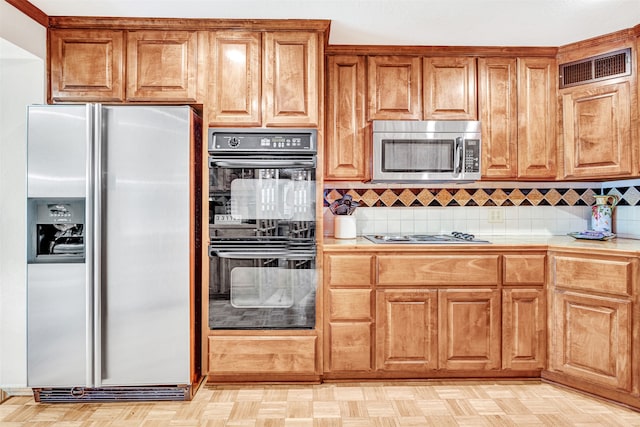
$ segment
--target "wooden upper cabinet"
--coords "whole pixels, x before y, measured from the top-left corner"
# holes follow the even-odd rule
[[[318,34],[314,32],[265,32],[264,37],[264,75],[263,79],[264,117],[264,126],[317,126],[319,113],[319,72],[318,67],[320,63]]]
[[[525,179],[554,179],[558,176],[557,167],[556,104],[557,70],[555,58],[518,58],[518,178]]]
[[[380,120],[411,119],[418,120],[422,118],[421,105],[421,61],[420,57],[400,56],[368,56],[368,120]]]
[[[57,30],[53,29],[49,31],[50,91],[51,101],[79,101],[83,102],[100,101],[120,102],[124,100],[124,32],[107,30]]]
[[[209,126],[260,126],[261,118],[261,32],[218,31],[210,33],[209,46],[209,57],[208,118]]]
[[[176,101],[193,102],[197,101],[198,47],[197,33],[193,31],[129,31],[127,35],[127,78],[126,97],[127,101]]]
[[[569,90],[562,94],[564,161],[564,178],[599,178],[632,175],[631,124],[631,93],[629,81],[624,81],[619,83],[606,85],[589,85]]]
[[[424,99],[424,120],[477,120],[476,71],[476,58],[429,57],[423,59]]]
[[[478,58],[478,66],[479,118],[481,122],[482,134],[482,177],[488,179],[498,179],[515,178],[517,174],[517,140],[518,136],[517,111],[517,64],[515,58]]]
[[[325,180],[365,180],[369,179],[368,161],[370,152],[366,133],[365,108],[366,92],[365,56],[329,56],[327,62],[327,131],[325,157]]]

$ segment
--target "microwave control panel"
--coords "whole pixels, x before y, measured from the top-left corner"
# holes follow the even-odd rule
[[[473,172],[480,173],[480,139],[465,139],[464,144],[465,147],[464,152],[464,172]]]

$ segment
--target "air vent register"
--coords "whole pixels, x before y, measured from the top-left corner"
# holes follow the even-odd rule
[[[564,88],[574,86],[600,81],[617,77],[626,76],[631,74],[631,48],[608,53],[559,65],[560,88]]]

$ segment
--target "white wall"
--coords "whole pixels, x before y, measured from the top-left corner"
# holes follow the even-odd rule
[[[9,391],[26,387],[26,279],[25,230],[26,122],[26,104],[45,102],[45,87],[46,29],[24,15],[6,2],[0,0],[0,217],[0,387]]]

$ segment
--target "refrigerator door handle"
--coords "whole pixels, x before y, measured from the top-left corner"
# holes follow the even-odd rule
[[[87,387],[92,387],[94,383],[94,309],[93,311],[94,301],[93,278],[94,272],[94,254],[93,245],[94,241],[93,230],[93,214],[94,208],[93,204],[94,196],[94,161],[93,142],[95,129],[94,122],[94,104],[87,104],[85,112],[86,128],[85,142],[86,146],[86,162],[85,219],[84,232],[86,288],[86,353],[85,382]]]
[[[102,148],[103,108],[101,104],[94,104],[93,114],[94,118],[93,145],[92,177],[93,183],[92,197],[93,211],[92,221],[93,257],[92,261],[93,273],[92,283],[93,287],[93,358],[93,385],[99,388],[102,384],[102,272],[101,268],[102,250],[101,228],[102,220]]]

